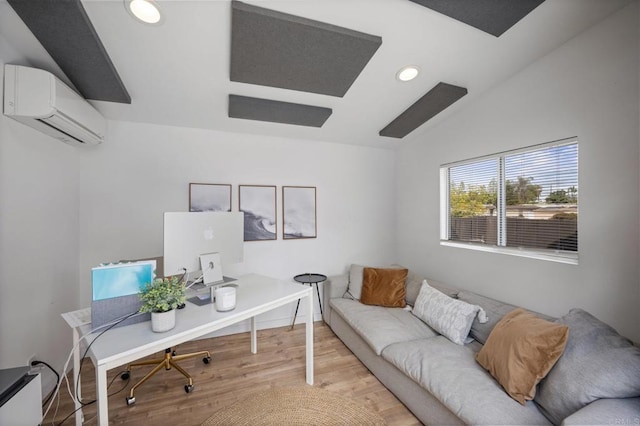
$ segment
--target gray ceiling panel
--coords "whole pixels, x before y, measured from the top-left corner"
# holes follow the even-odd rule
[[[328,108],[263,99],[234,95],[229,95],[229,106],[228,113],[229,117],[253,120],[297,125],[313,127],[321,127],[326,121],[332,113],[332,109]]]
[[[514,25],[543,2],[545,0],[428,0],[410,0],[416,3],[472,26],[476,28],[498,37]]]
[[[468,89],[440,82],[433,88],[400,115],[383,129],[379,133],[380,136],[386,136],[396,138],[402,138],[448,107],[467,94]]]
[[[88,99],[125,103],[131,103],[131,99],[85,11],[80,0],[58,0],[54,1],[34,0],[8,0],[9,3],[60,68],[83,96]]]
[[[231,65],[229,78],[233,81],[341,97],[342,98],[382,43],[382,39],[379,37],[316,21],[246,4],[238,1],[232,1]]]

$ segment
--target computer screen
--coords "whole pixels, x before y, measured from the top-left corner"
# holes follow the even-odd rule
[[[95,301],[136,294],[140,292],[146,284],[151,283],[155,277],[156,261],[146,261],[123,263],[107,264],[92,268],[92,285],[93,301]]]
[[[165,212],[164,217],[164,276],[183,274],[185,269],[188,273],[201,270],[200,263],[200,256],[206,254],[217,252],[220,256],[223,270],[229,266],[243,261],[244,225],[244,214],[240,212]]]

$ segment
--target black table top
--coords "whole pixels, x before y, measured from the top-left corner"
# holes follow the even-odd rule
[[[303,274],[295,275],[294,280],[301,283],[311,284],[312,283],[319,283],[324,281],[328,278],[325,275],[316,273],[305,273]]]

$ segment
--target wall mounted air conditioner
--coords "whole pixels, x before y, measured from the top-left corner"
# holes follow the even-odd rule
[[[46,71],[29,67],[5,64],[4,73],[4,115],[12,118],[66,143],[77,146],[98,144],[103,141],[106,131],[106,121],[102,115],[83,98],[52,74]]]

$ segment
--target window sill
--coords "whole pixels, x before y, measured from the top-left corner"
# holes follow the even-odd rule
[[[539,251],[528,249],[523,249],[508,247],[491,246],[469,243],[456,242],[445,240],[441,240],[439,245],[443,246],[461,248],[486,252],[503,254],[542,260],[574,265],[578,265],[578,253],[545,251]]]

